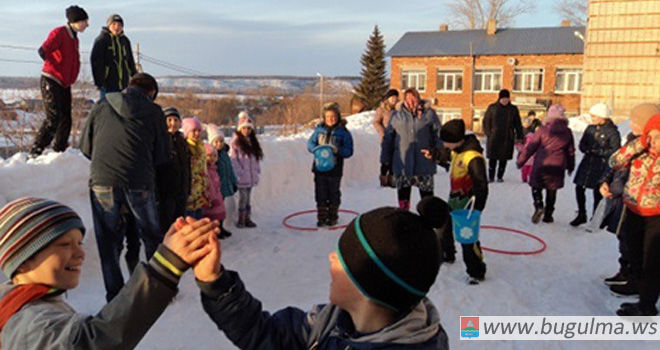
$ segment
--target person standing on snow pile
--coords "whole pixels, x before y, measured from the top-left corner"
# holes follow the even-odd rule
[[[201,297],[202,306],[211,319],[236,347],[246,350],[267,349],[277,350],[330,349],[389,349],[444,350],[449,348],[447,335],[442,326],[436,308],[426,296],[437,277],[440,265],[438,240],[434,230],[445,225],[449,214],[445,203],[435,197],[427,197],[418,204],[419,215],[404,210],[387,207],[372,210],[351,221],[338,240],[336,250],[329,254],[331,280],[328,304],[317,305],[308,312],[290,306],[273,314],[263,312],[261,303],[248,292],[238,273],[227,269],[221,263],[221,251],[217,241],[211,242],[212,252],[197,263],[194,270]]]
[[[487,157],[489,161],[488,168],[489,181],[493,183],[497,172],[497,182],[503,182],[503,177],[506,169],[507,161],[513,158],[514,143],[518,142],[522,142],[523,134],[521,120],[518,108],[510,102],[510,93],[507,89],[503,89],[499,92],[498,101],[488,106],[483,119],[483,129],[484,133],[487,137]]]
[[[575,165],[575,151],[572,131],[568,127],[568,119],[564,116],[565,109],[560,105],[556,104],[549,108],[543,121],[544,123],[533,135],[532,139],[524,147],[518,157],[517,162],[518,169],[522,167],[530,157],[535,156],[529,181],[531,187],[535,210],[531,221],[536,224],[543,218],[543,222],[550,223],[554,222],[553,214],[555,206],[557,190],[563,187],[564,183],[565,172],[572,173]],[[543,198],[543,188],[546,192],[545,205]]]
[[[208,184],[206,153],[203,141],[201,137],[202,131],[202,124],[196,117],[182,119],[182,128],[191,157],[190,161],[191,175],[191,185],[190,194],[187,199],[186,206],[185,215],[198,219],[202,218],[203,214],[203,208],[208,206],[207,188]]]
[[[238,180],[239,204],[238,206],[239,216],[236,228],[252,228],[257,226],[251,219],[251,209],[250,198],[252,189],[258,184],[260,172],[260,162],[263,158],[263,152],[256,136],[254,121],[244,110],[238,117],[238,125],[231,142],[229,155]]]
[[[639,251],[637,258],[631,258],[627,235],[622,224],[625,217],[625,206],[623,202],[624,187],[628,180],[630,169],[623,167],[617,170],[610,169],[601,181],[600,192],[603,197],[610,201],[607,211],[600,226],[617,235],[619,254],[619,271],[614,275],[604,280],[605,284],[609,286],[612,293],[625,296],[635,295],[639,294],[639,283],[641,279],[642,263]],[[660,106],[650,103],[642,103],[632,109],[630,115],[630,124],[631,132],[627,137],[626,146],[642,135],[645,125],[652,116],[660,113]]]
[[[97,102],[88,117],[82,134],[80,149],[84,156],[90,160],[90,196],[97,244],[107,293],[106,300],[110,301],[119,291],[124,284],[119,262],[119,252],[121,252],[125,234],[123,230],[116,232],[122,219],[121,209],[126,208],[133,220],[128,229],[136,229],[144,245],[147,259],[151,258],[163,236],[160,228],[156,200],[156,175],[162,167],[171,165],[171,146],[162,109],[154,102],[158,92],[157,82],[150,74],[138,73],[130,80],[128,88],[121,92],[107,94],[105,99]]]
[[[397,190],[399,208],[410,210],[411,186],[418,186],[420,193],[420,197],[432,196],[434,187],[433,177],[436,172],[436,166],[434,162],[424,157],[421,150],[426,149],[432,151],[442,146],[439,136],[440,123],[434,109],[425,106],[416,89],[410,88],[404,91],[404,101],[400,110],[395,110],[385,132],[381,146],[380,160],[383,167],[392,169]]]
[[[570,222],[570,226],[578,226],[587,222],[586,202],[585,193],[586,188],[592,189],[593,193],[593,211],[595,211],[602,197],[599,190],[600,180],[609,169],[608,160],[611,155],[621,147],[621,138],[618,129],[610,118],[610,111],[606,104],[602,103],[598,103],[591,107],[589,113],[591,117],[592,124],[587,127],[583,134],[579,144],[579,149],[585,155],[579,165],[574,178],[576,199],[578,206],[578,213],[575,219]]]
[[[329,145],[332,149],[332,153],[324,157],[332,159],[323,159],[323,156],[315,154],[315,160],[312,166],[312,172],[314,173],[315,197],[317,208],[317,226],[335,226],[338,221],[338,212],[341,200],[341,194],[340,187],[343,170],[344,159],[352,157],[353,151],[353,142],[352,137],[346,126],[346,120],[341,118],[340,107],[336,102],[328,102],[323,107],[323,120],[315,128],[307,143],[308,152],[323,152],[322,150],[316,151],[319,146]],[[316,161],[327,162],[329,163],[320,163]]]
[[[382,143],[384,136],[384,134],[393,113],[399,100],[399,92],[395,89],[388,90],[380,104],[380,106],[376,109],[375,116],[373,120],[373,124],[380,137],[380,143]],[[381,165],[380,174],[379,178],[381,187],[396,187],[394,184],[391,163],[389,168],[385,167]]]
[[[488,196],[488,180],[486,170],[486,164],[483,154],[483,148],[474,134],[465,135],[465,122],[461,119],[455,119],[447,122],[441,127],[440,137],[446,148],[437,150],[433,153],[428,150],[422,151],[426,157],[440,163],[451,162],[450,171],[450,192],[448,204],[451,210],[464,209],[472,197],[475,197],[474,209],[483,212]],[[478,241],[468,244],[461,244],[464,261],[470,284],[477,284],[485,278],[486,268],[483,253],[480,247],[480,242]],[[452,264],[455,260],[454,237],[450,232],[442,236],[443,260]],[[449,227],[453,227],[450,220]]]
[[[622,147],[610,157],[609,164],[613,169],[630,168],[630,175],[624,189],[623,199],[626,207],[623,229],[627,238],[631,259],[635,260],[630,267],[642,267],[641,272],[634,271],[633,276],[640,276],[639,285],[639,301],[635,303],[623,303],[616,313],[621,316],[654,316],[658,314],[656,306],[660,292],[660,138],[660,114],[655,114],[646,124],[641,137]]]
[[[218,232],[217,225],[209,220],[187,225],[181,220],[179,229],[169,230],[153,257],[146,263],[139,264],[128,282],[117,296],[103,307],[95,316],[79,314],[64,300],[63,295],[78,286],[86,254],[83,248],[83,236],[86,230],[80,217],[68,207],[51,200],[25,197],[10,202],[0,209],[0,269],[10,281],[0,284],[0,347],[5,350],[22,349],[78,349],[82,350],[111,349],[133,349],[176,296],[179,279],[188,268],[210,251],[207,243]]]
[[[226,210],[221,192],[221,182],[217,168],[218,154],[217,150],[209,144],[205,143],[204,145],[206,153],[207,169],[207,191],[208,205],[203,208],[203,216],[219,222],[222,229],[222,223],[226,217]],[[230,232],[223,229],[222,230],[217,237],[221,239],[227,238],[231,236]]]
[[[46,117],[36,134],[34,142],[30,150],[30,157],[35,158],[42,154],[45,148],[55,139],[53,146],[54,152],[64,152],[69,145],[68,141],[72,123],[71,115],[72,103],[71,87],[76,81],[80,68],[79,41],[77,35],[85,31],[88,26],[88,16],[84,9],[77,6],[71,6],[66,9],[67,24],[53,29],[38,50],[39,55],[44,61],[41,75],[40,86]]]
[[[166,119],[168,135],[172,143],[171,154],[172,161],[169,166],[165,167],[157,174],[158,184],[158,197],[160,224],[161,230],[164,234],[166,231],[177,218],[185,215],[186,202],[190,194],[191,186],[191,154],[186,139],[180,131],[182,125],[180,113],[175,107],[168,107],[162,110]]]
[[[136,67],[132,52],[130,41],[124,31],[124,22],[121,16],[117,14],[111,14],[106,21],[107,26],[102,28],[101,32],[95,40],[92,50],[90,60],[92,68],[94,83],[100,94],[100,99],[104,98],[106,93],[120,91],[126,88],[131,77],[137,73]]]

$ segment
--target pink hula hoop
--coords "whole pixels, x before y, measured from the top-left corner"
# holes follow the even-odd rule
[[[479,227],[482,229],[489,229],[502,231],[509,232],[521,235],[527,237],[531,238],[537,242],[541,243],[541,247],[538,249],[530,251],[512,251],[496,249],[486,247],[482,246],[481,248],[485,251],[501,254],[510,255],[532,255],[539,254],[546,250],[547,246],[546,242],[540,238],[532,234],[523,231],[499,226],[487,225],[483,225]]]
[[[316,231],[320,229],[317,227],[308,227],[296,226],[288,223],[288,220],[295,217],[303,215],[317,212],[317,210],[313,209],[311,210],[307,210],[293,213],[285,217],[282,222],[283,226],[284,226],[290,229],[302,231]],[[351,214],[357,216],[360,214],[355,211],[351,210],[343,209],[339,209],[338,212]],[[342,229],[347,227],[348,223],[343,225],[338,225],[327,228],[327,229],[332,230]]]

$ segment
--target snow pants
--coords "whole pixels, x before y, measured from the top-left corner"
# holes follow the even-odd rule
[[[71,113],[72,105],[71,87],[65,88],[63,87],[53,79],[42,76],[40,81],[43,103],[46,117],[37,133],[32,147],[30,153],[34,155],[40,155],[46,147],[50,145],[51,141],[55,138],[53,146],[54,151],[59,152],[65,151],[68,146],[68,141],[72,123]]]

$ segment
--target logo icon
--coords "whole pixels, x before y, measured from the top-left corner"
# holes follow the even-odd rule
[[[475,338],[479,336],[479,317],[465,317],[461,316],[460,321],[461,321],[460,328],[460,334],[461,338]]]

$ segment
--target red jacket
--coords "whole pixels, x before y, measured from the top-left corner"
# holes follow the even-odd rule
[[[65,88],[74,84],[77,78],[80,68],[79,41],[72,29],[67,25],[53,29],[49,34],[48,37],[44,42],[41,47],[45,56],[42,71],[42,75],[46,76],[55,80]]]

